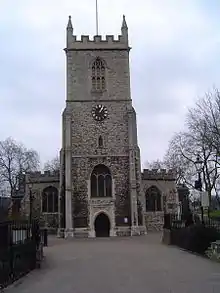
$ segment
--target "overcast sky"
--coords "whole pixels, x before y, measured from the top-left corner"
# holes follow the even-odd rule
[[[162,159],[172,135],[184,127],[184,117],[188,107],[193,104],[196,98],[214,86],[219,87],[220,71],[220,1],[216,0],[110,0],[99,0],[99,9],[100,31],[101,35],[112,34],[119,35],[123,14],[125,14],[129,30],[130,44],[132,48],[131,55],[131,75],[132,97],[137,113],[139,140],[142,158],[142,165],[147,161]],[[0,99],[1,103],[0,114],[0,141],[10,136],[19,141],[23,142],[27,147],[36,149],[39,153],[43,162],[54,157],[61,147],[61,114],[65,105],[65,55],[63,49],[65,45],[65,30],[68,19],[68,15],[72,15],[74,34],[95,34],[95,0],[0,0],[0,36],[1,40],[0,53]]]

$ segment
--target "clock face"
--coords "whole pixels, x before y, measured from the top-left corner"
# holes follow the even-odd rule
[[[106,117],[107,119],[108,111],[107,113],[107,108],[105,106],[98,104],[100,105],[95,105],[97,106],[93,107],[92,111],[92,115],[95,120],[98,121],[103,121]]]

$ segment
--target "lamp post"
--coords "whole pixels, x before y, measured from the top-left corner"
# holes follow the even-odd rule
[[[30,224],[32,221],[32,207],[33,201],[32,190],[33,184],[31,183],[29,183],[29,199],[30,207],[29,218]]]
[[[201,195],[202,189],[202,183],[201,174],[203,166],[203,161],[201,160],[199,155],[197,155],[196,161],[195,163],[198,174],[198,180],[195,181],[195,189],[199,190]],[[204,223],[204,213],[202,203],[201,204],[201,211],[202,223]]]

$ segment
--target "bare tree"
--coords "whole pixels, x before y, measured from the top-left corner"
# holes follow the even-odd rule
[[[194,108],[190,109],[187,118],[187,125],[190,132],[194,134],[194,137],[198,142],[200,149],[199,155],[201,156],[204,164],[202,172],[203,172],[203,179],[205,184],[205,188],[208,192],[210,197],[213,192],[218,196],[217,189],[217,185],[219,184],[220,156],[220,114],[220,94],[218,90],[214,88],[213,92],[208,93],[203,97],[199,99]]]
[[[158,159],[154,161],[151,162],[147,161],[146,160],[145,165],[144,167],[148,169],[155,169],[162,170],[160,169],[172,170],[175,175],[177,185],[179,183],[184,183],[184,180],[180,180],[182,179],[182,171],[180,167],[179,169],[179,164],[177,164],[177,158],[175,154],[175,159],[174,161],[173,155],[171,151],[171,149],[170,147],[163,161]]]
[[[1,188],[3,185],[3,190],[8,190],[8,195],[13,196],[16,192],[19,187],[19,181],[21,174],[33,171],[36,171],[39,167],[39,156],[36,151],[27,149],[24,145],[15,141],[11,138],[7,138],[6,140],[0,142],[0,178]]]
[[[213,93],[207,94],[203,97],[199,99],[195,106],[189,110],[186,119],[187,130],[185,132],[181,132],[175,135],[171,141],[165,159],[166,164],[172,165],[177,169],[180,176],[178,179],[189,186],[194,187],[194,181],[197,175],[195,164],[196,157],[199,155],[203,162],[202,175],[203,182],[205,186],[205,190],[208,191],[209,196],[211,199],[211,194],[215,191],[219,180],[219,171],[220,165],[219,158],[219,154],[220,128],[220,95],[216,89]]]
[[[187,146],[191,144],[190,139],[190,137],[186,134],[188,133],[181,132],[179,133],[174,135],[173,139],[171,140],[169,145],[168,150],[164,158],[164,161],[168,169],[172,169],[175,171],[176,175],[176,182],[178,183],[187,184],[188,186],[192,186],[192,177],[196,174],[193,174],[192,161],[190,158],[192,157],[192,154],[188,154],[189,151]]]
[[[202,138],[202,142],[211,152],[213,156],[213,153],[217,164],[220,164],[220,105],[220,92],[216,89],[214,89],[213,92],[208,93],[203,97],[198,100],[196,104],[193,108],[189,110],[187,117],[187,125],[189,130],[198,136]]]
[[[163,161],[162,161],[158,159],[156,160],[151,162],[147,161],[145,162],[144,167],[148,169],[162,169],[166,168],[166,167]]]
[[[60,170],[60,161],[59,156],[54,157],[52,160],[47,161],[44,166],[44,170],[47,171],[56,172]]]

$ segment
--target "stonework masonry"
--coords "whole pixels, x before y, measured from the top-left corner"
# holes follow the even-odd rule
[[[62,117],[62,148],[60,152],[60,160],[61,166],[60,173],[54,174],[45,173],[27,177],[27,182],[31,180],[34,182],[35,197],[34,201],[35,213],[41,216],[47,226],[57,229],[60,236],[69,237],[96,237],[96,221],[101,214],[106,216],[110,224],[109,236],[138,235],[145,234],[147,229],[160,229],[164,210],[174,210],[176,205],[175,180],[171,171],[144,170],[141,174],[140,150],[138,145],[136,113],[132,103],[130,84],[129,51],[128,29],[124,15],[120,35],[116,40],[113,36],[106,36],[103,40],[102,36],[95,36],[90,40],[88,36],[82,35],[79,41],[73,33],[73,26],[70,16],[67,27],[65,48],[67,73],[66,80],[66,104]],[[110,197],[92,198],[91,184],[93,171],[98,166],[105,166],[110,172],[112,193]],[[42,212],[42,191],[47,186],[55,186],[59,191],[59,208],[57,213],[51,214]],[[145,210],[146,190],[153,185],[160,190],[163,210],[158,213],[149,213]],[[27,186],[25,197],[23,201],[24,211],[28,212],[29,202],[28,198],[29,191]],[[107,183],[98,183],[101,189]],[[106,116],[99,117],[103,109]],[[100,147],[100,136],[102,143]],[[163,202],[166,197],[166,204]],[[38,178],[35,182],[33,178]]]
[[[50,234],[51,233],[56,234],[59,226],[59,212],[55,213],[44,213],[42,210],[42,194],[46,187],[55,187],[59,193],[59,172],[51,172],[47,171],[43,173],[37,172],[26,174],[25,183],[25,195],[22,201],[21,208],[22,206],[22,214],[28,218],[30,211],[30,184],[32,187],[32,198],[33,196],[32,205],[32,209],[33,219],[40,219],[42,225],[48,228]]]
[[[169,170],[161,169],[163,170],[154,169],[152,170],[144,169],[142,175],[142,185],[143,199],[143,203],[145,222],[146,227],[148,231],[159,231],[163,229],[164,212],[169,213],[173,213],[177,212],[178,202],[178,194],[176,186],[176,176],[173,170]],[[162,211],[146,211],[146,193],[148,189],[154,185],[160,191],[161,195],[161,201]]]
[[[177,191],[175,181],[175,174],[170,170],[145,170],[141,174],[142,177],[140,186],[141,194],[140,199],[143,210],[143,221],[147,231],[160,231],[163,227],[163,218],[164,212],[176,212],[178,200]],[[53,173],[49,172],[36,172],[26,176],[25,196],[22,203],[22,211],[27,217],[29,213],[29,196],[30,192],[29,187],[29,183],[33,183],[33,194],[34,198],[33,207],[34,210],[33,217],[40,218],[44,226],[49,228],[49,232],[53,233],[57,233],[59,226],[59,219],[62,215],[59,213],[42,213],[42,193],[44,189],[50,186],[54,186],[59,190],[60,178],[60,172]],[[103,207],[103,202],[102,202],[85,197],[78,209],[74,208],[73,221],[75,220],[75,227],[85,228],[79,232],[79,238],[83,234],[88,236],[88,231],[87,227],[93,225],[90,221],[88,205],[90,201],[93,207],[92,213],[96,212],[97,208],[102,209]],[[163,211],[147,212],[145,211],[146,191],[152,186],[156,186],[161,191]],[[79,164],[73,165],[72,176],[83,178],[84,174],[88,179],[94,165],[103,162],[99,155],[98,157],[93,156],[87,163],[79,158]],[[125,170],[128,169],[128,165],[124,164],[122,156],[121,162],[117,157],[107,157],[111,170],[119,176],[114,179],[114,185],[118,185],[118,189],[120,193],[124,193],[123,187],[128,190],[128,183],[121,181],[121,173],[117,171],[121,171],[120,164],[122,164]],[[74,206],[80,195],[81,194],[75,191],[79,189],[82,194],[86,194],[83,190],[89,190],[88,181],[80,180],[77,186],[74,186],[73,206]],[[129,232],[123,222],[123,217],[117,217],[118,214],[116,210],[116,221],[120,229],[116,231],[116,235],[129,235]],[[130,206],[130,202],[123,201],[122,214],[127,209],[129,210]],[[112,201],[107,202],[108,207],[112,208],[111,204],[115,202],[116,195],[114,195]],[[117,161],[121,163],[117,165],[117,169],[112,169]],[[127,216],[128,212],[123,214],[124,217]],[[142,216],[141,214],[140,225],[142,220]],[[103,157],[103,161],[107,158]],[[58,194],[62,194],[60,190]],[[129,217],[129,224],[131,220]],[[111,166],[111,160],[113,163]]]
[[[137,169],[141,165],[134,161],[139,160],[136,128],[132,103],[130,91],[130,81],[128,31],[124,17],[121,32],[117,41],[110,35],[104,40],[99,36],[95,36],[92,41],[86,36],[82,36],[80,42],[73,34],[73,27],[70,18],[67,28],[67,46],[65,50],[67,61],[67,91],[66,108],[64,112],[63,130],[64,128],[63,153],[65,157],[65,163],[66,191],[65,195],[67,212],[66,213],[66,236],[74,236],[74,232],[80,233],[80,228],[84,235],[87,228],[88,236],[94,237],[94,224],[95,218],[91,216],[94,207],[89,203],[90,194],[91,174],[95,166],[102,164],[109,168],[111,174],[114,199],[114,207],[109,215],[111,224],[111,234],[116,236],[120,231],[121,226],[135,234],[138,226],[138,186],[140,186]],[[104,69],[104,81],[105,87],[99,90],[93,88],[93,84],[94,64],[95,60],[101,60],[102,67],[99,71]],[[96,121],[92,115],[92,109],[99,104],[107,109],[108,115],[105,121]],[[100,135],[103,140],[103,147],[99,147],[98,143]],[[102,211],[107,213],[109,207],[107,202]],[[71,176],[68,169],[72,169]]]

